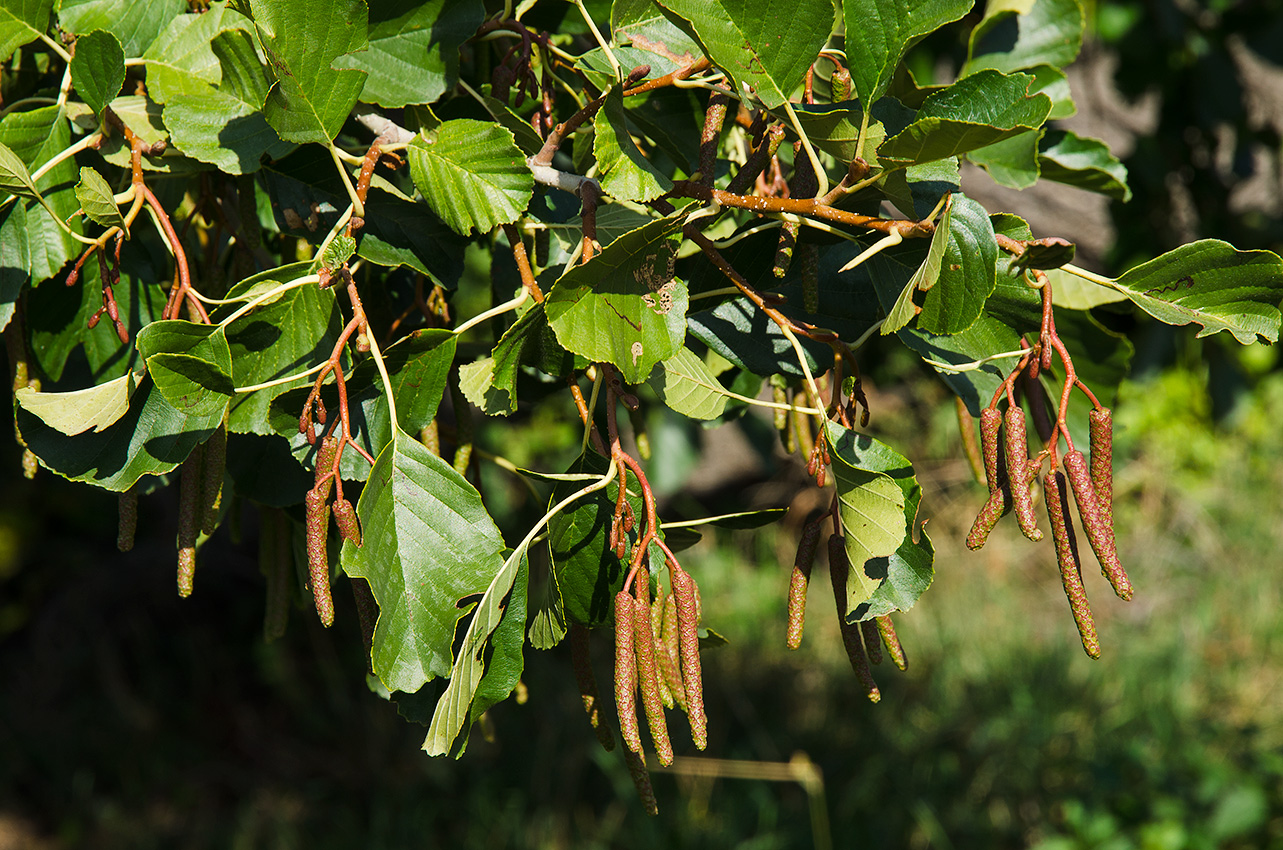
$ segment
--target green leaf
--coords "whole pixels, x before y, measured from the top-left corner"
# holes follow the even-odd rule
[[[1200,324],[1199,338],[1228,329],[1240,344],[1250,344],[1260,337],[1271,343],[1278,342],[1281,318],[1278,305],[1283,298],[1283,262],[1278,255],[1268,251],[1241,251],[1222,241],[1209,239],[1187,244],[1130,270],[1115,282],[1115,287],[1149,314],[1169,325]]]
[[[883,182],[883,190],[891,201],[908,217],[919,219],[929,216],[945,194],[959,192],[961,182],[959,161],[955,156],[915,165],[891,172]]]
[[[493,123],[466,119],[446,121],[414,138],[407,150],[414,181],[429,205],[455,231],[466,237],[474,227],[484,235],[502,224],[511,223],[523,214],[533,194],[533,176],[510,131]]]
[[[675,412],[690,418],[708,420],[715,419],[724,413],[728,399],[725,390],[700,357],[684,346],[673,356],[662,363],[662,380],[656,380],[656,376],[652,376],[650,383],[663,402]]]
[[[901,60],[910,48],[925,36],[946,24],[961,19],[971,8],[975,0],[842,0],[846,31],[847,55],[855,91],[862,103],[871,104],[879,100],[886,90]]]
[[[1070,131],[1049,131],[1039,144],[1038,159],[1043,177],[1051,180],[1095,192],[1123,202],[1130,200],[1132,194],[1127,182],[1127,168],[1109,150],[1107,145],[1095,139],[1080,137]]]
[[[367,8],[364,0],[311,0],[307,2],[273,2],[269,0],[249,0],[249,6],[256,25],[260,43],[276,78],[263,109],[267,121],[283,140],[299,143],[316,143],[327,145],[334,139],[362,91],[366,75],[364,71],[338,69],[334,62],[346,54],[363,49],[367,43]]]
[[[877,159],[873,153],[885,138],[885,127],[875,119],[871,119],[865,135],[864,148],[861,152],[858,142],[863,112],[859,108],[841,104],[818,104],[807,106],[800,105],[793,107],[803,129],[814,146],[845,163],[852,161],[856,156],[862,156],[870,166],[877,166]]]
[[[702,55],[699,47],[689,36],[670,21],[651,0],[615,0],[611,5],[611,25],[615,42],[620,44],[629,43],[658,57],[664,62],[683,66],[691,64]]]
[[[44,209],[38,209],[36,201],[13,203],[6,211],[0,211],[0,242],[11,244],[16,241],[25,244],[26,269],[34,281],[42,281],[56,275],[67,262],[79,253],[78,245],[53,219],[68,220],[79,206],[74,193],[77,172],[74,163],[69,158],[57,165],[36,182],[35,187],[43,196]],[[0,144],[8,148],[24,165],[23,172],[29,182],[30,169],[39,168],[71,144],[70,129],[63,110],[55,105],[9,114],[0,120]],[[22,174],[14,174],[6,184],[17,182],[27,192]],[[9,159],[0,174],[16,168],[15,163]],[[77,231],[81,225],[73,220],[72,229]]]
[[[136,343],[155,385],[167,402],[180,412],[190,416],[202,417],[225,411],[233,393],[231,354],[222,326],[198,324],[180,320],[166,320],[150,323],[138,333]]]
[[[94,169],[83,166],[80,171],[80,181],[75,188],[75,194],[87,216],[96,223],[106,227],[119,226],[122,230],[127,229],[122,215],[114,199],[114,194],[106,180]]]
[[[189,79],[182,97],[171,99],[164,107],[163,117],[177,148],[187,155],[232,174],[250,173],[259,169],[263,157],[283,157],[294,145],[282,141],[261,111],[271,85],[267,70],[260,62],[251,36],[243,29],[220,31],[207,46],[216,61],[220,79],[218,89],[194,77]]]
[[[1043,130],[1032,130],[1005,139],[970,153],[967,158],[976,164],[982,166],[993,180],[1000,185],[1016,189],[1024,189],[1036,183],[1040,175],[1038,149]]]
[[[124,51],[115,36],[103,30],[95,30],[76,38],[75,51],[70,64],[72,79],[76,91],[95,114],[101,113],[103,107],[118,95],[125,78]]]
[[[843,614],[848,615],[871,598],[887,578],[878,574],[879,565],[874,559],[887,559],[899,549],[910,529],[905,512],[909,485],[915,486],[909,462],[889,448],[870,437],[849,432],[832,422],[826,424],[845,548],[850,564],[847,585],[847,602]]]
[[[148,95],[157,102],[164,104],[176,97],[205,94],[210,86],[218,86],[223,75],[219,59],[212,48],[212,41],[225,30],[243,30],[247,36],[253,29],[253,22],[224,4],[219,4],[200,14],[180,15],[172,19],[164,32],[147,50],[143,57],[146,61]],[[258,106],[263,105],[260,97]]]
[[[460,367],[461,388],[469,401],[489,415],[507,416],[517,410],[517,382],[520,366],[531,358],[526,356],[528,347],[538,348],[545,345],[545,337],[551,333],[543,303],[531,307],[503,334],[493,350],[492,356]]]
[[[1051,110],[1051,99],[1044,93],[1027,94],[1035,77],[1025,74],[1006,75],[987,69],[930,95],[909,126],[885,141],[877,150],[880,161],[909,164],[941,159],[979,149],[1041,126]]]
[[[483,595],[504,568],[503,540],[474,488],[442,460],[402,431],[379,453],[357,507],[363,534],[362,547],[345,542],[341,556],[342,569],[350,576],[366,578],[380,609],[371,655],[374,672],[389,690],[413,693],[431,679],[450,675],[453,663],[451,649],[458,621],[474,608],[474,597]]]
[[[593,361],[614,363],[627,383],[636,384],[646,380],[656,363],[675,355],[685,339],[688,300],[686,286],[672,275],[677,247],[672,235],[681,227],[686,215],[685,209],[664,218],[657,219],[617,239],[590,260],[567,271],[548,294],[544,305],[549,321],[562,347]]]
[[[1043,64],[1062,68],[1075,61],[1081,48],[1085,23],[1084,9],[1079,0],[1003,0],[987,4],[985,19],[973,29],[968,46],[968,60],[959,75],[964,77],[985,69],[992,69],[1007,73]]]
[[[898,331],[908,325],[918,313],[913,297],[915,292],[930,290],[939,279],[946,250],[950,241],[950,231],[952,212],[952,202],[947,202],[943,213],[937,221],[926,256],[896,299],[894,306],[888,312],[887,317],[880,330],[881,335],[887,335]]]
[[[69,437],[60,433],[23,408],[17,410],[17,426],[25,443],[45,466],[61,476],[119,492],[129,489],[144,475],[158,475],[170,472],[185,460],[195,446],[204,441],[221,425],[224,409],[219,409],[207,415],[190,415],[173,408],[150,379],[146,379],[130,399],[128,412],[114,423],[102,429]]]
[[[1088,310],[1100,305],[1128,300],[1127,296],[1112,288],[1088,281],[1059,269],[1053,269],[1047,271],[1053,287],[1053,305],[1072,310]]]
[[[484,20],[485,6],[477,0],[385,0],[371,5],[368,49],[340,57],[333,62],[333,68],[361,70],[368,74],[361,96],[362,100],[390,108],[434,102],[458,80],[459,48],[473,35]]]
[[[525,587],[518,593],[515,588],[519,573],[526,572],[528,546],[522,546],[510,555],[491,581],[477,607],[464,637],[450,674],[450,682],[437,704],[422,749],[430,755],[439,756],[450,752],[467,719],[474,719],[484,708],[469,712],[487,671],[484,659],[486,647],[502,623],[511,617],[516,628],[516,676],[510,669],[502,679],[511,681],[508,692],[515,686],[520,673],[520,648],[524,640]],[[488,694],[492,704],[507,695]],[[522,616],[518,622],[513,609],[522,608]],[[499,663],[505,661],[500,654]]]
[[[593,148],[600,169],[598,175],[603,191],[616,198],[635,201],[650,201],[671,190],[674,183],[641,154],[629,133],[622,92],[617,88],[609,93],[604,104],[594,119],[595,134]]]
[[[171,20],[186,11],[186,0],[61,0],[58,13],[59,24],[65,31],[79,34],[101,29],[115,36],[127,57],[143,56],[146,50],[168,26]]]
[[[17,49],[37,39],[48,29],[53,0],[7,0],[0,7],[0,62],[6,62]]]
[[[961,194],[954,194],[950,200],[949,237],[940,269],[938,282],[926,295],[918,321],[918,328],[931,333],[942,334],[956,333],[966,329],[981,315],[985,302],[996,286],[997,249],[994,232],[986,210],[976,202]]]
[[[801,84],[807,71],[834,28],[834,9],[830,0],[662,0],[654,0],[675,24],[694,39],[713,63],[727,74],[739,87],[747,85],[769,110],[781,107]]]
[[[40,392],[30,388],[19,388],[14,395],[20,406],[60,433],[71,436],[108,427],[126,414],[137,379],[131,372],[120,377],[97,386],[71,392],[55,393]]]
[[[37,200],[41,197],[23,161],[11,150],[6,146],[0,143],[0,189],[21,197]]]

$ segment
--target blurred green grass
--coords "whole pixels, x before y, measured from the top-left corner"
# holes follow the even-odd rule
[[[1220,423],[1212,422],[1206,374],[1178,368],[1126,386],[1118,409],[1117,525],[1138,598],[1124,605],[1097,574],[1086,577],[1106,654],[1095,663],[1081,653],[1049,545],[1032,545],[1004,522],[981,553],[967,553],[960,542],[983,495],[960,460],[949,400],[927,384],[878,400],[880,436],[907,446],[926,490],[923,511],[937,551],[937,584],[897,626],[910,657],[909,673],[877,668],[883,699],[876,707],[861,696],[841,649],[826,582],[813,588],[805,644],[795,654],[783,650],[783,602],[792,536],[731,532],[707,539],[682,557],[701,584],[708,621],[731,645],[705,654],[711,757],[781,762],[802,751],[820,768],[835,847],[1161,850],[1283,847],[1283,637],[1279,577],[1283,375],[1268,372]],[[261,585],[250,547],[215,540],[191,601],[179,602],[172,591],[172,520],[158,500],[144,501],[143,527],[153,530],[133,556],[101,555],[113,538],[113,501],[45,477],[5,490],[4,638],[0,652],[0,847],[532,847],[812,847],[808,796],[795,784],[654,774],[661,817],[645,818],[618,755],[601,752],[581,715],[565,650],[527,652],[529,703],[504,703],[491,712],[493,742],[477,731],[462,761],[431,760],[417,751],[423,732],[365,689],[352,601],[340,595],[339,625],[328,633],[300,610],[283,642],[260,643]],[[679,754],[694,755],[681,722],[673,722]],[[596,671],[605,684],[609,663],[602,640]]]

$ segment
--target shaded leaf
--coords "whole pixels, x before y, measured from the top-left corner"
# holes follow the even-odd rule
[[[997,245],[987,211],[977,203],[964,195],[955,193],[950,200],[949,237],[940,268],[938,282],[925,296],[917,326],[927,332],[939,334],[956,333],[966,329],[981,315],[985,302],[996,286]]]
[[[1043,64],[1063,68],[1075,61],[1081,48],[1086,21],[1083,7],[1079,0],[1035,0],[1030,4],[1011,1],[988,4],[985,17],[972,31],[968,47],[968,60],[958,76],[966,76],[985,69],[992,69],[1007,73]]]
[[[1069,131],[1054,130],[1047,133],[1040,143],[1038,157],[1042,175],[1051,180],[1095,192],[1123,202],[1130,200],[1132,194],[1127,182],[1127,168],[1109,150],[1108,146],[1099,140],[1080,137]]]
[[[136,343],[154,384],[167,402],[180,412],[191,416],[202,417],[224,412],[233,392],[231,352],[222,326],[200,324],[179,320],[165,320],[150,323],[138,333]]]
[[[73,84],[77,93],[95,114],[101,113],[103,107],[118,95],[125,78],[124,51],[115,36],[102,30],[94,30],[77,38],[70,66]]]

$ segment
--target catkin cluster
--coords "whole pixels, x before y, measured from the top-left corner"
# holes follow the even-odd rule
[[[1089,414],[1090,459],[1071,447],[1061,460],[1062,469],[1057,469],[1054,448],[1047,453],[1053,464],[1043,481],[1043,490],[1063,585],[1086,653],[1093,658],[1100,658],[1101,650],[1083,584],[1080,559],[1069,507],[1070,495],[1076,505],[1083,530],[1107,580],[1121,599],[1131,600],[1133,588],[1119,560],[1112,519],[1112,418],[1110,409],[1098,406]],[[1004,416],[992,407],[981,413],[980,433],[989,497],[977,516],[966,542],[970,549],[981,549],[998,520],[1008,512],[1015,512],[1019,528],[1030,540],[1041,540],[1042,533],[1035,524],[1032,487],[1041,466],[1041,456],[1029,459],[1023,409],[1010,403]]]

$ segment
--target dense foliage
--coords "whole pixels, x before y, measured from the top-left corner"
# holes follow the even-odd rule
[[[637,691],[660,762],[672,759],[664,707],[682,709],[698,746],[707,739],[700,689],[700,645],[716,641],[717,599],[703,599],[677,556],[699,524],[751,526],[780,520],[780,510],[663,522],[647,474],[646,406],[713,423],[768,406],[787,449],[802,454],[829,507],[805,521],[789,594],[789,646],[798,645],[809,574],[823,533],[846,646],[865,693],[879,698],[868,662],[905,660],[889,616],[910,609],[934,579],[932,544],[916,517],[922,492],[903,454],[870,437],[859,350],[874,334],[904,343],[956,393],[961,422],[990,493],[967,543],[976,549],[1008,510],[1028,537],[1040,539],[1035,501],[1044,501],[1073,615],[1089,655],[1102,651],[1084,592],[1070,507],[1120,598],[1133,593],[1113,546],[1109,407],[1131,359],[1131,343],[1098,322],[1093,308],[1131,304],[1163,323],[1229,332],[1238,342],[1278,341],[1283,260],[1213,240],[1189,243],[1110,280],[1072,265],[1074,245],[965,196],[959,161],[971,160],[1005,186],[1052,180],[1127,200],[1127,172],[1102,143],[1055,127],[1075,109],[1064,72],[1081,47],[1085,17],[1078,0],[991,5],[982,16],[967,2],[845,2],[739,3],[619,0],[608,8],[549,2],[489,10],[481,2],[327,2],[135,3],[7,1],[0,13],[4,111],[0,123],[0,311],[14,376],[16,427],[30,466],[121,493],[121,547],[129,546],[138,497],[173,486],[179,503],[178,590],[195,591],[201,544],[249,503],[259,506],[268,639],[281,634],[295,596],[333,622],[330,582],[341,574],[357,596],[375,688],[429,722],[426,751],[462,752],[472,721],[519,686],[525,650],[570,641],[589,719],[611,747],[586,648],[594,627],[614,635],[616,715],[639,786],[646,797]],[[580,422],[582,454],[565,468],[531,470],[473,445],[537,408]],[[915,44],[938,29],[971,25],[957,81],[921,86],[901,63]],[[483,463],[526,479],[544,507],[517,530],[477,488]]]

